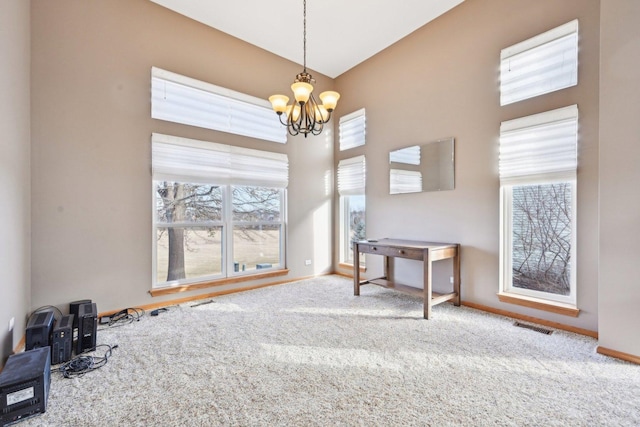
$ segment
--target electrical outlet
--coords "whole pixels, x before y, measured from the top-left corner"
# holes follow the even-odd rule
[[[450,284],[453,284],[454,282],[454,277],[452,276],[450,276]]]
[[[310,259],[306,260],[305,261],[305,266],[310,266],[312,262],[311,261]]]
[[[15,319],[13,316],[9,321],[9,332],[12,332],[14,327]]]

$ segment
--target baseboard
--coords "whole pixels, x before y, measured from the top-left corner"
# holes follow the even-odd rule
[[[307,276],[294,279],[290,279],[243,287],[224,290],[188,297],[138,306],[134,306],[146,311],[185,303],[224,295],[253,290],[261,288],[300,281],[322,276],[323,275],[318,275],[314,276]],[[123,309],[117,309],[98,313],[98,317],[107,316],[117,313]]]
[[[630,354],[607,348],[606,347],[598,346],[596,350],[597,353],[619,359],[637,364],[640,364],[640,356]]]
[[[499,309],[470,302],[462,301],[462,305],[472,308],[508,317],[558,329],[591,337],[597,339],[598,337],[598,332],[586,329],[576,327],[556,322],[549,321],[531,316],[523,315],[505,310]]]
[[[18,353],[24,350],[26,341],[26,335],[22,335],[22,337],[13,351],[14,354]]]

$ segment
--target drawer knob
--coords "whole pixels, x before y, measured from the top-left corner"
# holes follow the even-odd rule
[[[406,252],[403,250],[399,250],[399,254],[403,254]]]
[[[373,247],[373,250],[376,251],[377,251],[377,247]]]

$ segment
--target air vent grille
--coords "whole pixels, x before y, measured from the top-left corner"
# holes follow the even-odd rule
[[[538,326],[527,324],[516,321],[514,324],[515,326],[532,330],[541,333],[548,335],[552,334],[553,332],[552,330],[548,329]]]

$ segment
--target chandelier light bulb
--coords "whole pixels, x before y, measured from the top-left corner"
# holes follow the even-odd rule
[[[289,100],[288,96],[276,94],[278,95],[273,95],[269,97],[269,101],[271,102],[273,110],[279,115],[283,113],[287,110],[287,105],[289,101]]]
[[[293,90],[296,102],[301,103],[305,103],[308,101],[311,94],[313,90],[313,86],[311,84],[303,82],[296,82],[291,85],[292,92]]]
[[[339,93],[334,91],[325,91],[320,94],[319,97],[327,111],[332,112],[336,108],[338,100],[340,97]]]

